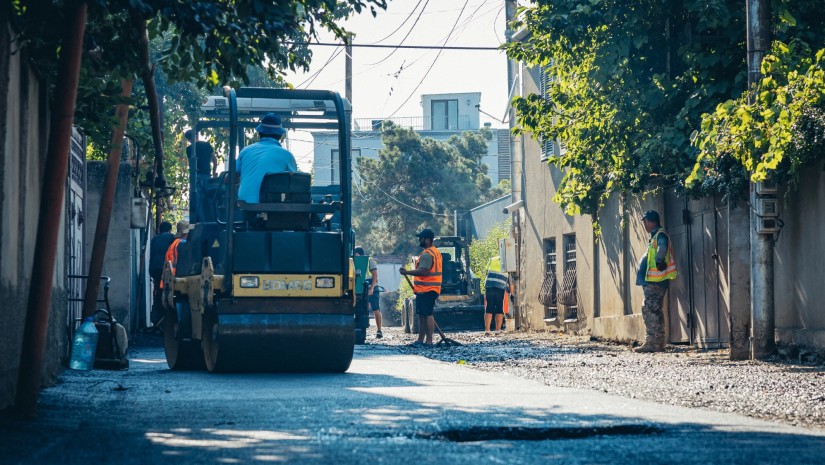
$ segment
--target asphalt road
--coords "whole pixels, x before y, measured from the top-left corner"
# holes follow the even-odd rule
[[[474,464],[485,463],[632,464],[716,463],[735,464],[825,464],[825,433],[728,414],[658,404],[587,390],[550,387],[535,381],[475,370],[465,365],[435,361],[382,345],[359,346],[350,372],[338,375],[272,374],[214,374],[168,371],[161,348],[140,348],[132,352],[129,371],[66,372],[58,385],[41,392],[36,421],[2,420],[0,424],[0,464],[145,464],[149,463],[202,464],[267,463],[334,464]]]

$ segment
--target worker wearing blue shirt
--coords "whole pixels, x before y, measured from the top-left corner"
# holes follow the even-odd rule
[[[240,184],[238,194],[238,200],[250,203],[260,203],[260,190],[263,179],[268,173],[291,172],[297,172],[298,168],[293,154],[283,148],[280,142],[287,131],[282,127],[280,117],[272,112],[262,117],[260,123],[256,128],[260,138],[259,142],[249,145],[241,151],[236,162],[237,171],[240,177]]]

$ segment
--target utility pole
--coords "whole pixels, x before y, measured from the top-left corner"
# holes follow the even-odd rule
[[[345,51],[345,96],[348,101],[352,104],[352,80],[353,68],[352,59],[352,48],[351,39],[348,38],[346,42]]]
[[[514,317],[515,315],[515,329],[525,329],[522,312],[524,305],[523,287],[524,277],[521,272],[522,266],[522,253],[521,208],[517,208],[511,215],[513,230],[512,234],[516,247],[516,265],[518,272],[514,274],[515,282]],[[523,180],[522,165],[524,157],[524,147],[525,139],[523,134],[516,138],[511,138],[510,146],[511,162],[511,190],[513,203],[523,202]],[[519,73],[519,62],[508,57],[507,64],[507,81],[508,93],[512,91],[514,95],[523,96],[523,89],[524,85]],[[510,24],[515,18],[518,5],[516,0],[505,0],[505,42],[513,42],[516,31],[512,30]],[[515,110],[510,106],[508,117],[511,128],[515,117]],[[515,86],[515,79],[518,79],[520,88],[516,93]]]
[[[770,357],[775,349],[774,332],[774,305],[773,232],[767,232],[765,226],[766,221],[759,208],[760,202],[770,198],[762,195],[757,184],[750,183],[750,201],[751,277],[750,298],[751,302],[751,358],[760,360]],[[770,48],[770,0],[747,0],[747,28],[748,82],[750,91],[754,91],[761,77],[761,62]]]

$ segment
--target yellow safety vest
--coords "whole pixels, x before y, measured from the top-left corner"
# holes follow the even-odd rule
[[[501,272],[501,264],[500,257],[496,256],[491,259],[488,268],[485,281],[485,288],[491,287],[493,288],[508,289],[508,276]]]
[[[646,282],[659,282],[676,279],[677,275],[676,265],[673,257],[671,237],[660,227],[654,236],[649,240],[647,254],[647,272],[645,278]],[[666,256],[666,261],[667,265],[665,270],[658,270],[656,267],[656,251],[658,244],[657,238],[659,234],[664,234],[668,240],[668,250]]]

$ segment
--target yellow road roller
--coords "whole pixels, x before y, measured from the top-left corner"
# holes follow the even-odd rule
[[[174,370],[206,368],[211,371],[345,372],[351,364],[354,347],[354,268],[352,260],[351,170],[337,169],[338,177],[320,191],[313,191],[310,173],[274,173],[265,175],[260,192],[260,203],[252,204],[237,200],[238,175],[235,156],[263,115],[275,112],[286,130],[330,131],[332,163],[340,167],[350,167],[350,131],[351,105],[337,93],[328,91],[255,88],[225,89],[223,95],[208,98],[195,128],[196,133],[207,130],[229,132],[228,170],[219,176],[192,183],[192,198],[203,203],[190,217],[192,225],[187,241],[179,246],[177,263],[167,262],[163,274],[164,340],[167,363]]]

